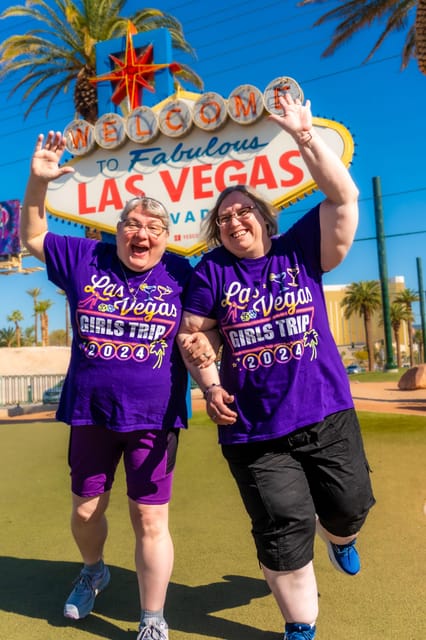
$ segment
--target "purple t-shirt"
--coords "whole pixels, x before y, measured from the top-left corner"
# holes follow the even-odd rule
[[[186,259],[167,252],[149,274],[138,274],[125,268],[118,260],[115,245],[82,238],[65,237],[48,232],[44,245],[48,278],[65,292],[69,302],[73,336],[70,362],[57,414],[58,419],[72,425],[103,425],[115,431],[180,428],[187,426],[186,392],[188,376],[175,341],[181,318],[183,293],[193,269]]]
[[[277,438],[304,426],[319,422],[332,413],[354,407],[347,375],[329,327],[322,285],[322,271],[320,265],[320,240],[319,207],[315,207],[285,233],[272,239],[272,247],[266,256],[256,259],[239,259],[223,247],[216,248],[204,255],[195,269],[183,308],[197,315],[217,320],[224,344],[220,372],[221,383],[227,391],[235,395],[234,408],[239,417],[233,426],[219,427],[219,441],[225,444],[248,442]]]

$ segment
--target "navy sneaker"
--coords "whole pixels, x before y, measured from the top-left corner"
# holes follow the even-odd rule
[[[356,539],[346,544],[340,545],[332,543],[326,536],[323,528],[318,521],[317,524],[317,534],[323,539],[327,546],[328,554],[331,562],[336,569],[348,575],[353,576],[360,572],[361,567],[359,555],[355,547]]]
[[[66,602],[64,608],[64,616],[76,620],[81,619],[90,614],[93,609],[96,597],[102,590],[106,588],[110,580],[110,573],[108,567],[104,566],[102,571],[93,575],[90,574],[83,568],[78,577],[74,583],[75,585]]]
[[[316,627],[308,624],[300,623],[286,623],[285,628],[284,640],[313,640],[315,637]]]

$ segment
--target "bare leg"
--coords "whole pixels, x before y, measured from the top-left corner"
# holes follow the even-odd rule
[[[266,580],[273,594],[283,616],[286,622],[294,622],[310,624],[315,623],[318,613],[318,594],[316,580],[313,567],[313,563],[309,562],[305,567],[294,571],[281,572],[273,571],[262,565],[262,569]]]
[[[109,502],[110,492],[107,492],[101,495],[91,498],[82,498],[72,493],[72,500],[73,502],[71,520],[71,528],[73,535],[81,554],[84,563],[88,565],[92,565],[99,561],[103,556],[104,546],[108,531],[108,527],[105,512]]]
[[[173,568],[174,556],[174,549],[168,526],[168,504],[160,505],[143,505],[129,499],[129,509],[136,540],[135,549],[135,563],[139,587],[141,610],[158,611],[164,607],[167,590]]]
[[[64,606],[64,616],[76,620],[84,618],[93,610],[96,595],[108,585],[110,578],[109,570],[103,566],[103,552],[108,529],[105,513],[109,500],[109,493],[85,499],[72,493],[72,502],[71,529],[85,565],[78,578]]]
[[[346,537],[337,536],[331,533],[323,527],[319,520],[317,522],[317,527],[318,533],[321,537],[325,538],[334,544],[340,545],[344,545],[349,543],[356,539],[359,533],[354,534]]]

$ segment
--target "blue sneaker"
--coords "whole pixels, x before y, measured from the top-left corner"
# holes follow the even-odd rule
[[[284,640],[313,640],[315,637],[316,627],[308,624],[300,623],[286,623],[285,628]]]
[[[83,568],[78,577],[74,583],[75,585],[66,602],[64,608],[64,616],[76,620],[84,618],[93,610],[96,597],[100,592],[106,588],[110,580],[110,573],[108,567],[104,566],[102,571],[93,575],[90,574]]]
[[[327,538],[323,529],[319,522],[317,522],[317,534],[323,539],[327,546],[328,554],[331,562],[336,569],[348,575],[353,576],[360,572],[361,567],[359,555],[355,547],[356,539],[347,544],[341,545],[334,544]]]
[[[140,626],[138,634],[136,640],[168,640],[168,627],[166,622],[161,622],[157,624],[150,624],[146,626]]]
[[[359,572],[361,568],[359,555],[355,547],[356,540],[354,540],[348,544],[340,545],[334,544],[328,541],[327,545],[329,557],[334,567],[340,571],[349,575],[355,575]]]

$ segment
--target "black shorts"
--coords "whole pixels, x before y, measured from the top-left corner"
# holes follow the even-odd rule
[[[345,537],[358,532],[375,502],[370,481],[370,470],[365,454],[358,420],[355,411],[351,409],[330,415],[324,421],[298,430],[282,438],[252,443],[221,446],[223,454],[237,483],[243,502],[252,522],[252,532],[255,542],[259,561],[269,569],[277,571],[297,570],[312,560],[317,515],[325,528],[335,535]]]

